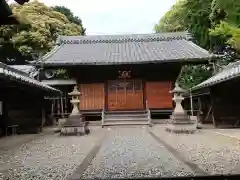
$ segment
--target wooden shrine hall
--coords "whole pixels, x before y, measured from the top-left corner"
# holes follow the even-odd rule
[[[147,111],[148,118],[155,114],[170,114],[173,108],[172,95],[168,92],[173,89],[174,85],[183,65],[189,64],[206,63],[209,59],[214,57],[205,50],[193,43],[189,34],[185,32],[176,32],[172,33],[141,34],[123,35],[79,36],[61,36],[59,37],[53,50],[34,63],[36,66],[41,69],[40,78],[42,82],[60,89],[65,92],[65,96],[61,99],[67,99],[67,93],[71,91],[74,85],[78,86],[81,93],[79,107],[82,113],[88,116],[95,114],[101,115],[105,117],[109,116],[113,119],[122,119],[128,117],[132,119],[143,117]],[[64,104],[66,102],[61,100]]]

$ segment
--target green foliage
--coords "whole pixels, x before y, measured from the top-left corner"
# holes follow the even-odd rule
[[[187,65],[182,68],[182,70],[181,75],[178,81],[179,81],[179,83],[183,88],[188,89],[196,85],[209,78],[212,74],[212,66],[210,65]]]
[[[222,9],[221,8],[219,4],[218,5],[217,0],[213,0],[211,6],[211,14],[210,12],[209,18],[211,22],[212,26],[214,26],[220,23],[220,21],[224,20],[226,16],[226,12]]]
[[[211,23],[208,17],[211,11],[211,4],[212,0],[205,0],[204,3],[200,0],[180,0],[161,18],[159,22],[154,28],[156,32],[167,32],[182,31],[186,30],[192,33],[195,42],[201,46],[209,49],[211,45],[210,44],[210,39],[208,31],[211,25]]]
[[[225,43],[228,44],[229,44],[235,49],[240,52],[240,28],[235,27],[235,26],[230,24],[225,21],[221,21],[220,24],[216,25],[213,29],[210,30],[210,35],[219,37],[220,38],[225,39]]]
[[[240,52],[240,0],[179,0],[160,20],[158,24],[154,28],[156,32],[170,32],[186,30],[192,34],[194,38],[194,42],[200,46],[214,53],[224,53],[226,47],[229,45],[238,52]],[[181,75],[179,79],[181,85],[186,88],[189,88],[200,83],[212,75],[214,69],[209,65],[189,65],[184,67],[183,67]],[[226,65],[230,62],[235,61],[237,56],[235,54],[231,54],[217,62],[216,66]]]
[[[225,40],[225,44],[229,44],[230,45],[239,52],[240,52],[240,1],[230,0],[227,1],[223,0],[213,0],[212,5],[212,13],[210,14],[210,18],[212,22],[213,26],[210,30],[210,35],[213,36],[220,38]]]
[[[226,13],[226,18],[225,20],[229,23],[237,27],[240,27],[240,1],[238,0],[215,0],[218,5],[220,9]]]
[[[69,9],[63,6],[55,6],[53,7],[52,7],[54,11],[60,12],[61,13],[65,15],[70,22],[76,24],[80,26],[82,30],[78,33],[81,35],[85,35],[86,28],[85,30],[85,28],[83,28],[82,21],[79,17],[73,15],[72,11]]]
[[[69,77],[68,73],[66,69],[58,69],[54,72],[56,73],[56,78],[65,79],[69,79]]]
[[[182,7],[184,1],[177,1],[177,2],[164,16],[160,19],[159,24],[156,24],[154,28],[155,31],[159,33],[160,32],[169,32],[184,31],[185,29],[183,20],[185,20],[181,17],[183,17],[184,10],[183,12]]]
[[[69,21],[64,14],[55,11],[51,8],[46,6],[46,5],[35,0],[29,3],[25,3],[25,4],[21,6],[17,4],[12,4],[11,7],[14,14],[18,14],[25,17],[29,25],[25,25],[17,26],[19,25],[4,26],[0,26],[0,33],[1,37],[0,42],[2,44],[7,43],[11,43],[24,55],[30,55],[36,58],[44,54],[50,50],[53,46],[56,39],[59,35],[79,35],[79,31],[80,32],[84,31],[82,27]]]
[[[212,0],[204,0],[204,4],[202,0],[185,0],[182,8],[184,12],[183,15],[184,22],[183,26],[187,27],[188,31],[193,35],[195,42],[196,43],[202,47],[207,48],[205,49],[210,49],[212,46],[209,35],[208,30],[211,26],[211,23],[208,17],[211,11],[211,6]]]

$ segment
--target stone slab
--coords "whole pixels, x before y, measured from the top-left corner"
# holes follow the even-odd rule
[[[194,123],[190,124],[171,124],[167,125],[166,130],[166,131],[176,133],[186,133],[191,134],[195,132],[196,130],[196,124]]]
[[[90,129],[87,127],[81,126],[83,127],[63,127],[61,130],[60,135],[64,135],[66,136],[70,135],[68,136],[75,135],[85,135],[90,133]]]

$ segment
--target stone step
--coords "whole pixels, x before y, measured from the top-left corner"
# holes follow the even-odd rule
[[[147,122],[137,121],[131,121],[125,122],[127,121],[121,122],[123,121],[120,121],[116,122],[106,122],[102,125],[105,126],[113,126],[128,125],[151,125]]]
[[[122,116],[116,116],[106,117],[105,115],[104,120],[113,120],[111,119],[116,120],[144,120],[148,119],[148,116],[137,116],[139,117],[130,116],[126,117]]]
[[[146,113],[142,114],[105,114],[106,119],[108,117],[125,117],[123,118],[128,117],[146,117],[149,115]]]
[[[125,121],[123,122],[132,121],[142,121],[140,122],[144,121],[148,121],[149,119],[147,117],[144,117],[140,118],[105,118],[104,120],[105,122],[109,121],[107,122],[120,121]]]
[[[101,121],[89,121],[89,126],[99,126],[103,123]]]
[[[151,122],[154,124],[167,124],[169,121],[169,119],[151,119]]]
[[[130,114],[128,115],[132,114],[130,115],[135,114],[144,114],[148,112],[145,110],[139,110],[137,111],[107,111],[105,112],[106,116],[108,114],[115,114],[113,115],[122,114],[127,114],[125,115]]]

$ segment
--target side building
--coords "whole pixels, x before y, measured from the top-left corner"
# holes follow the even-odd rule
[[[157,114],[164,114],[169,115],[172,111],[174,105],[172,101],[172,95],[168,92],[173,89],[174,85],[183,65],[189,64],[206,63],[213,57],[205,50],[193,43],[189,34],[185,32],[176,32],[174,33],[140,34],[122,35],[84,36],[62,36],[58,38],[55,48],[41,59],[36,62],[36,66],[41,69],[40,78],[43,83],[60,88],[64,93],[63,97],[54,100],[55,109],[53,113],[57,116],[66,116],[70,113],[69,104],[67,93],[72,90],[74,85],[78,86],[81,93],[80,100],[80,109],[87,118],[94,115],[101,116],[102,112],[123,114],[130,113],[143,112],[149,109],[153,118]]]
[[[8,135],[15,133],[33,133],[40,132],[43,126],[46,122],[48,117],[47,112],[49,102],[43,97],[50,96],[52,97],[57,96],[61,96],[61,92],[58,90],[42,83],[36,80],[32,77],[25,71],[27,66],[9,66],[0,62],[0,136]],[[25,67],[24,71],[23,67]]]
[[[224,127],[240,127],[240,113],[239,111],[240,107],[239,103],[240,99],[240,95],[239,92],[240,88],[239,84],[240,80],[240,61],[237,61],[228,65],[219,72],[210,78],[196,86],[191,89],[192,99],[197,104],[197,109],[201,109],[202,113],[202,119],[203,123],[210,123],[219,128]]]

